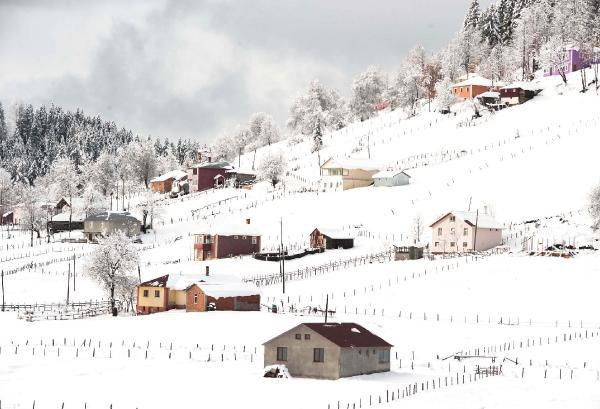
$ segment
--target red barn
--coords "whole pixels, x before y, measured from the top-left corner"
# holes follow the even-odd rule
[[[228,162],[220,161],[222,162],[208,162],[192,165],[188,170],[188,179],[190,187],[190,192],[196,192],[206,190],[215,187],[216,180],[219,180],[218,176],[220,175],[223,181],[226,171],[232,169],[232,167]]]
[[[261,248],[261,236],[254,229],[249,226],[250,220],[248,219],[245,225],[241,225],[229,227],[223,227],[195,235],[194,242],[194,248],[195,260],[199,261],[232,257],[242,255],[250,255],[260,252]]]

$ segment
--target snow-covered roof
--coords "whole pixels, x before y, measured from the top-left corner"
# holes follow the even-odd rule
[[[529,82],[515,82],[510,84],[503,87],[501,88],[504,89],[511,89],[520,88],[524,90],[534,91],[538,91],[542,89],[542,87],[535,83]]]
[[[222,161],[218,161],[220,162],[208,162],[198,163],[191,166],[191,168],[216,168],[229,169],[233,169],[233,168],[228,162]]]
[[[75,197],[71,198],[67,197],[62,197],[53,204],[53,206],[57,206],[60,202],[61,200],[65,201],[67,206],[76,208],[80,208],[84,207],[84,202],[83,198]]]
[[[196,234],[204,234],[226,236],[238,236],[242,235],[247,236],[260,236],[261,234],[254,226],[250,224],[240,223],[227,223],[216,226],[212,226],[203,231]]]
[[[318,231],[322,234],[332,239],[353,239],[356,237],[349,231],[342,230],[340,229],[333,228],[329,228],[325,227],[327,228],[317,228]]]
[[[253,283],[243,282],[240,278],[232,275],[215,275],[195,274],[187,275],[169,275],[165,284],[162,285],[163,277],[154,280],[161,286],[165,286],[172,290],[185,290],[195,284],[207,295],[216,298],[222,297],[245,296],[261,294],[259,290]],[[152,280],[143,284],[151,285]]]
[[[446,213],[442,216],[437,219],[430,227],[434,226],[438,221],[451,214],[460,219],[464,221],[469,225],[474,226],[477,224],[478,228],[501,229],[505,227],[496,220],[493,216],[480,213],[478,216],[476,212],[462,211],[451,211],[453,212]]]
[[[382,167],[380,165],[370,159],[360,158],[330,158],[320,167],[327,168],[359,169],[369,171],[375,171],[380,169]]]
[[[218,180],[216,179],[223,178],[224,178],[224,176],[220,174],[218,174],[212,179]]]
[[[408,177],[412,177],[405,172],[400,170],[387,170],[385,171],[381,171],[373,175],[373,179],[379,179],[392,178],[398,175],[403,173],[404,174]]]
[[[98,214],[87,217],[84,221],[134,221],[140,224],[140,221],[135,217],[128,212],[120,212],[109,211],[103,212]]]
[[[5,213],[1,216],[4,217],[6,217],[10,215],[11,214],[13,214],[13,211],[9,211]]]
[[[257,172],[252,170],[246,169],[237,168],[233,168],[225,171],[226,174],[231,173],[249,175],[256,175],[257,173]]]
[[[454,84],[453,87],[470,86],[484,86],[489,87],[494,86],[493,81],[478,75],[474,75],[458,83]]]
[[[179,170],[174,170],[166,173],[162,175],[156,177],[151,180],[151,182],[163,182],[169,179],[180,180],[186,177],[187,177],[187,172],[177,169]]]
[[[53,216],[51,219],[54,222],[68,222],[69,220],[69,216],[70,216],[69,212],[64,212]],[[80,222],[84,221],[85,217],[85,215],[81,213],[74,213],[72,216],[71,221],[74,222]]]
[[[492,91],[488,91],[478,95],[478,98],[500,98],[500,93],[498,92]]]

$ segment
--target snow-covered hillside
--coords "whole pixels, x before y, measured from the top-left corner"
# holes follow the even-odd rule
[[[203,405],[259,407],[284,405],[289,408],[432,407],[443,401],[448,407],[475,408],[533,407],[556,408],[564,407],[597,408],[600,403],[600,332],[600,305],[595,290],[600,282],[600,255],[594,250],[581,251],[571,258],[549,258],[529,254],[552,244],[588,245],[597,243],[587,211],[589,190],[598,183],[597,158],[600,147],[600,98],[595,92],[579,93],[575,73],[565,88],[557,76],[540,80],[544,91],[532,101],[472,120],[469,105],[456,106],[456,116],[425,112],[408,120],[395,111],[326,135],[321,153],[310,153],[310,144],[281,141],[257,151],[257,158],[281,150],[290,167],[283,184],[275,189],[263,181],[250,190],[225,188],[158,202],[153,228],[138,245],[142,281],[162,275],[202,273],[207,265],[213,275],[232,274],[245,278],[279,275],[279,264],[247,257],[199,262],[193,260],[193,234],[248,220],[262,235],[263,250],[275,250],[281,239],[291,251],[307,248],[310,232],[319,226],[340,229],[358,236],[353,250],[332,250],[286,262],[286,272],[319,271],[287,281],[285,295],[279,282],[261,287],[263,311],[247,313],[227,312],[193,313],[174,311],[146,316],[95,317],[81,320],[25,322],[16,311],[0,314],[0,399],[3,408],[48,407],[130,408],[189,407],[190,394],[200,396]],[[392,372],[333,381],[262,378],[262,343],[301,322],[323,320],[311,311],[324,309],[326,301],[335,313],[332,320],[358,322],[393,344]],[[30,248],[28,232],[0,231],[0,267],[4,272],[5,300],[9,305],[65,302],[68,274],[77,274],[77,289],[69,287],[71,301],[97,300],[105,297],[98,285],[84,276],[84,265],[95,244],[60,243],[67,233],[58,234],[52,244],[40,240]],[[427,227],[440,213],[468,209],[492,210],[505,228],[503,253],[397,262],[384,253],[394,244],[412,241],[412,219],[420,215]],[[387,168],[405,169],[412,177],[410,186],[368,187],[329,193],[318,191],[319,164],[330,157],[367,158],[370,152],[371,159]],[[476,366],[502,365],[501,376],[475,377]],[[253,153],[240,157],[242,168],[252,167]],[[139,212],[141,197],[128,198],[133,212]],[[481,356],[464,360],[442,359],[454,354]],[[278,315],[266,311],[272,303],[280,307]],[[429,228],[425,228],[424,242],[430,239]]]

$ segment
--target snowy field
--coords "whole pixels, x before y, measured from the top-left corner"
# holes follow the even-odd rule
[[[533,101],[472,121],[466,105],[450,116],[428,113],[407,120],[392,112],[326,136],[321,159],[336,155],[366,157],[366,138],[370,139],[372,158],[391,167],[406,168],[413,178],[410,185],[392,188],[365,188],[336,193],[310,192],[318,178],[317,158],[304,143],[289,146],[287,140],[258,150],[258,157],[270,150],[284,150],[293,170],[285,179],[285,191],[260,183],[252,190],[221,189],[174,199],[160,198],[153,231],[140,237],[140,279],[202,272],[208,264],[212,275],[232,274],[245,278],[279,273],[279,264],[245,257],[201,263],[193,261],[193,234],[251,220],[251,225],[261,233],[264,250],[275,250],[282,222],[284,243],[292,252],[307,248],[310,231],[321,226],[339,229],[358,235],[354,249],[329,251],[286,262],[286,271],[304,270],[365,257],[362,263],[352,262],[307,278],[288,281],[283,295],[280,284],[261,287],[263,311],[247,313],[217,312],[195,314],[175,311],[147,316],[99,317],[75,320],[25,322],[14,312],[0,313],[0,401],[3,408],[62,408],[140,408],[188,407],[194,398],[203,405],[226,407],[274,407],[286,396],[286,408],[352,409],[366,406],[424,408],[443,406],[449,408],[600,408],[600,298],[600,253],[587,249],[568,259],[530,255],[522,249],[535,251],[555,243],[579,245],[598,244],[586,210],[588,193],[599,181],[595,173],[600,141],[600,103],[595,93],[578,94],[575,77],[564,90],[558,78],[543,79],[544,92]],[[299,323],[323,320],[322,316],[304,315],[311,306],[323,309],[327,298],[335,320],[357,322],[392,343],[392,372],[332,381],[262,378],[262,343]],[[31,248],[27,232],[0,230],[0,262],[8,304],[65,303],[68,276],[76,272],[76,288],[68,286],[70,301],[102,300],[107,295],[83,274],[85,262],[96,245],[59,242],[69,234],[58,234],[50,244],[38,239]],[[411,223],[418,214],[428,226],[438,215],[454,209],[463,211],[471,202],[473,208],[489,207],[506,227],[503,237],[508,250],[502,254],[397,262],[381,257],[368,258],[412,238]],[[502,365],[502,375],[477,377],[476,366]],[[443,359],[454,354],[494,356],[490,358]],[[127,198],[133,212],[139,211],[140,196]],[[264,307],[277,304],[283,313],[271,314]],[[243,155],[241,167],[249,167],[251,155]],[[426,227],[424,241],[431,236]]]

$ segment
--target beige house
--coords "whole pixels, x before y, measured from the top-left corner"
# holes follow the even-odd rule
[[[135,217],[128,212],[116,212],[108,211],[87,217],[84,221],[84,235],[88,241],[95,241],[99,237],[105,237],[118,231],[122,232],[128,237],[139,235],[141,230],[141,222]]]
[[[475,251],[484,251],[493,248],[502,244],[502,234],[503,226],[490,215],[482,214],[477,215],[476,212],[454,211],[446,214],[438,219],[430,226],[432,229],[431,252],[435,254],[452,253],[459,253]]]
[[[342,191],[350,189],[369,186],[373,184],[373,175],[379,172],[380,167],[368,159],[349,159],[351,158],[338,159],[330,158],[321,166],[320,171],[321,176],[320,185],[320,190],[325,191]]]
[[[382,372],[388,372],[390,368],[390,352],[392,345],[358,324],[350,323],[303,323],[264,343],[264,366],[285,365],[292,376],[326,379],[330,379]]]

